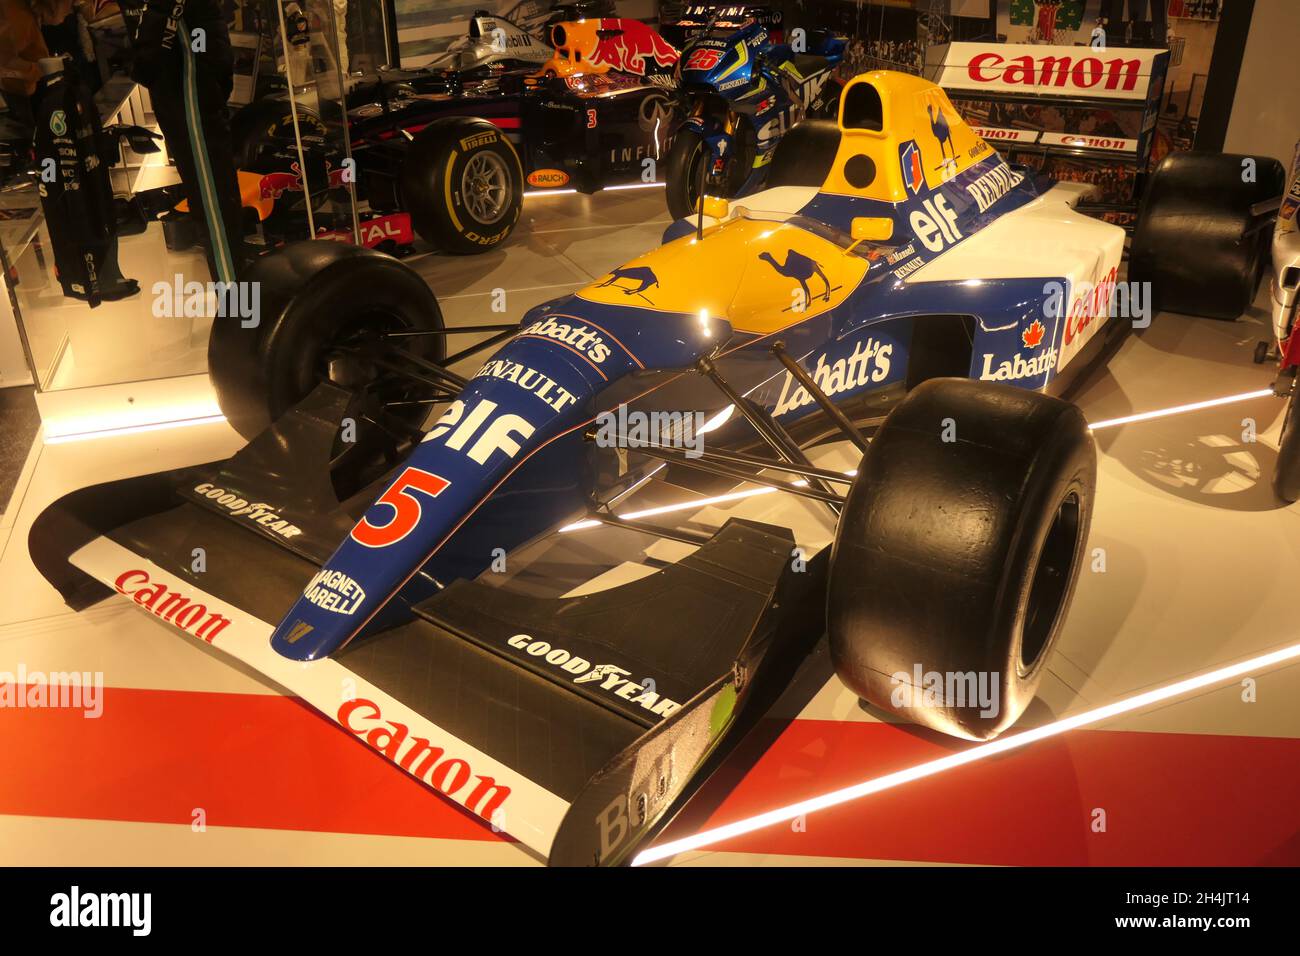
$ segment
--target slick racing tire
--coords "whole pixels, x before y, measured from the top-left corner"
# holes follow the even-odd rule
[[[294,137],[294,117],[287,100],[269,99],[248,105],[230,117],[230,142],[237,170],[264,175],[271,173],[292,175],[299,165],[298,144]],[[319,212],[329,198],[329,171],[343,162],[343,152],[334,146],[319,115],[309,109],[298,107],[298,128],[303,138],[303,159],[307,165],[307,180],[311,189],[312,212]],[[304,220],[306,215],[302,190],[287,190],[276,198],[265,228],[275,239],[308,233]]]
[[[251,440],[325,381],[354,393],[358,439],[347,448],[336,448],[336,457],[349,450],[354,459],[374,450],[373,432],[366,423],[393,402],[418,402],[428,390],[413,379],[389,376],[376,363],[391,346],[382,334],[391,331],[441,331],[444,325],[436,299],[422,278],[400,262],[379,252],[329,240],[301,240],[256,260],[244,279],[259,291],[258,325],[246,329],[237,317],[214,319],[209,344],[209,372],[223,414],[240,435]],[[439,334],[403,339],[410,351],[431,362],[440,363],[445,356],[445,338]],[[400,405],[387,429],[416,428],[428,410],[429,405]]]
[[[235,113],[231,120],[231,140],[236,169],[265,175],[275,173],[292,174],[299,161],[291,104],[284,100],[268,99],[251,104]],[[328,197],[328,170],[342,163],[342,154],[330,142],[328,133],[319,116],[313,111],[299,107],[298,128],[303,138],[303,158],[307,164],[308,180],[312,187],[312,209],[319,210]],[[272,215],[283,215],[288,209],[302,209],[302,192],[287,191],[277,200]]]
[[[261,166],[275,148],[292,142],[293,133],[292,118],[289,104],[282,100],[268,99],[253,103],[233,113],[231,120],[231,142],[236,168],[248,171],[264,171]]]
[[[870,704],[946,734],[982,741],[1011,727],[1032,700],[1073,595],[1092,514],[1096,467],[1095,449],[1082,413],[1073,404],[1015,387],[958,379],[932,379],[916,387],[890,414],[871,443],[851,487],[835,535],[828,582],[827,625],[832,661],[845,684]]]
[[[448,116],[429,124],[415,136],[404,157],[398,183],[404,204],[410,214],[413,228],[423,239],[449,253],[476,254],[496,248],[510,235],[518,221],[522,207],[523,173],[520,160],[512,144],[495,126],[481,119]]]
[[[1273,479],[1273,487],[1276,497],[1283,502],[1292,503],[1300,499],[1300,381],[1296,381],[1287,399],[1283,425],[1279,441],[1276,468]]]
[[[1253,224],[1251,205],[1281,194],[1286,173],[1279,161],[1266,157],[1203,153],[1171,153],[1159,164],[1145,187],[1132,242],[1129,271],[1129,281],[1150,282],[1154,309],[1233,321],[1249,308],[1258,285],[1269,230],[1246,234]],[[1253,169],[1253,181],[1245,181],[1247,169]]]
[[[693,129],[680,129],[675,136],[666,160],[665,173],[665,193],[670,214],[675,220],[689,217],[698,213],[702,164],[708,163],[708,147],[703,137]],[[722,183],[711,176],[705,186],[706,195],[730,199],[744,186],[745,163],[732,156]],[[741,142],[738,135],[734,142]]]

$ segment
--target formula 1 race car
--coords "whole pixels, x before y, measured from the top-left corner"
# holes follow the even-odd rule
[[[837,121],[804,121],[780,142],[766,189],[738,205],[707,198],[697,217],[670,225],[662,245],[576,292],[537,307],[479,344],[450,355],[437,301],[417,275],[384,254],[338,243],[302,242],[257,262],[263,313],[257,328],[216,321],[209,366],[224,413],[250,443],[229,460],[98,485],[69,494],[38,516],[29,537],[34,563],[75,609],[118,594],[190,636],[233,656],[305,700],[394,764],[555,864],[621,864],[659,828],[825,632],[838,679],[876,710],[966,739],[988,739],[1012,726],[1033,697],[1074,592],[1094,505],[1096,452],[1081,410],[1058,396],[1130,325],[1114,311],[1125,231],[1075,211],[1089,187],[1038,180],[1006,162],[966,124],[939,87],[907,74],[874,71],[847,84]],[[997,688],[997,707],[912,687],[912,674],[987,674]],[[631,518],[625,506],[677,488],[700,495],[685,522],[678,506]],[[770,490],[785,510],[729,512],[738,488]],[[448,367],[495,344],[502,347],[467,381]],[[602,550],[580,534],[595,525],[617,541]]]
[[[509,236],[518,221],[525,189],[550,190],[568,186],[586,194],[608,186],[645,182],[645,160],[665,156],[675,124],[671,73],[678,55],[651,27],[629,18],[559,22],[550,28],[554,49],[503,18],[477,13],[469,21],[467,36],[429,66],[415,70],[384,70],[351,81],[347,97],[349,136],[359,198],[368,204],[362,245],[408,246],[416,236],[447,252],[470,254],[495,248]],[[277,201],[276,215],[300,213],[306,192],[318,203],[328,189],[340,186],[344,154],[329,142],[319,116],[299,106],[297,129],[287,96],[266,96],[240,112],[231,123],[239,169],[260,177],[259,199]],[[303,235],[301,229],[280,227],[278,233]]]

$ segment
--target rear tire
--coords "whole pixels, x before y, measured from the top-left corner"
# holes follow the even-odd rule
[[[427,389],[408,379],[388,380],[368,359],[382,343],[382,331],[438,331],[444,327],[435,295],[417,274],[386,254],[330,240],[302,240],[256,260],[245,279],[260,289],[258,325],[246,329],[237,317],[215,319],[209,343],[209,371],[222,411],[232,426],[247,439],[253,439],[325,381],[353,392],[357,400],[349,413],[357,425],[356,441],[335,448],[336,465],[370,455],[382,442],[377,428],[363,420],[386,402],[418,400]],[[438,364],[446,355],[443,335],[414,337],[410,350]],[[394,417],[408,428],[416,427],[428,412],[427,404],[400,410]]]
[[[988,739],[1011,727],[1033,698],[1070,603],[1086,543],[1095,485],[1096,453],[1082,413],[1075,405],[1022,389],[960,379],[933,379],[918,386],[891,412],[870,445],[851,488],[836,533],[828,578],[827,625],[832,659],[843,682],[870,704],[941,732],[970,739]],[[989,696],[930,697],[913,688],[917,668],[924,675],[972,675]]]
[[[484,120],[465,117],[448,117],[434,121],[418,133],[405,154],[399,176],[399,188],[405,208],[409,211],[413,228],[421,237],[444,251],[457,254],[476,254],[495,248],[507,239],[517,224],[522,209],[523,178],[522,164],[512,144],[496,127]]]
[[[1143,195],[1131,249],[1129,280],[1152,283],[1154,309],[1234,321],[1251,306],[1258,285],[1268,230],[1244,237],[1252,222],[1250,206],[1283,192],[1286,171],[1276,159],[1226,154],[1172,153],[1163,160],[1152,175]],[[1244,162],[1254,161],[1255,182],[1243,182]]]
[[[1296,380],[1287,399],[1284,421],[1280,437],[1276,468],[1273,479],[1273,489],[1278,499],[1289,504],[1300,499],[1300,380]]]

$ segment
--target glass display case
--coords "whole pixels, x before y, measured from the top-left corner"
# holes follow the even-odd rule
[[[138,284],[138,292],[91,305],[86,298],[68,294],[58,277],[51,231],[41,190],[42,167],[32,148],[32,126],[11,115],[4,117],[7,164],[0,199],[0,253],[22,349],[39,392],[48,393],[206,373],[208,333],[218,304],[202,242],[202,231],[190,220],[177,168],[160,134],[148,89],[116,74],[94,96],[116,220],[116,261],[123,277]],[[346,117],[346,92],[358,72],[389,62],[387,17],[383,0],[251,0],[237,7],[231,30],[234,70],[229,104],[232,148],[238,172],[244,235],[249,253],[314,235],[355,242],[358,226]]]

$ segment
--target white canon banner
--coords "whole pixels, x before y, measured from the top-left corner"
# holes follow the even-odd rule
[[[1166,51],[1128,48],[1094,49],[1086,47],[957,42],[947,45],[935,83],[950,91],[1002,94],[1032,94],[1061,97],[1119,99],[1145,101],[1156,60]]]
[[[1034,130],[1002,128],[998,127],[974,126],[970,127],[983,139],[991,144],[1002,143],[1032,144],[1038,142],[1040,132]]]
[[[1131,153],[1136,152],[1138,144],[1137,140],[1119,137],[1099,136],[1087,134],[1043,132],[1038,142],[1044,145],[1081,148]]]

